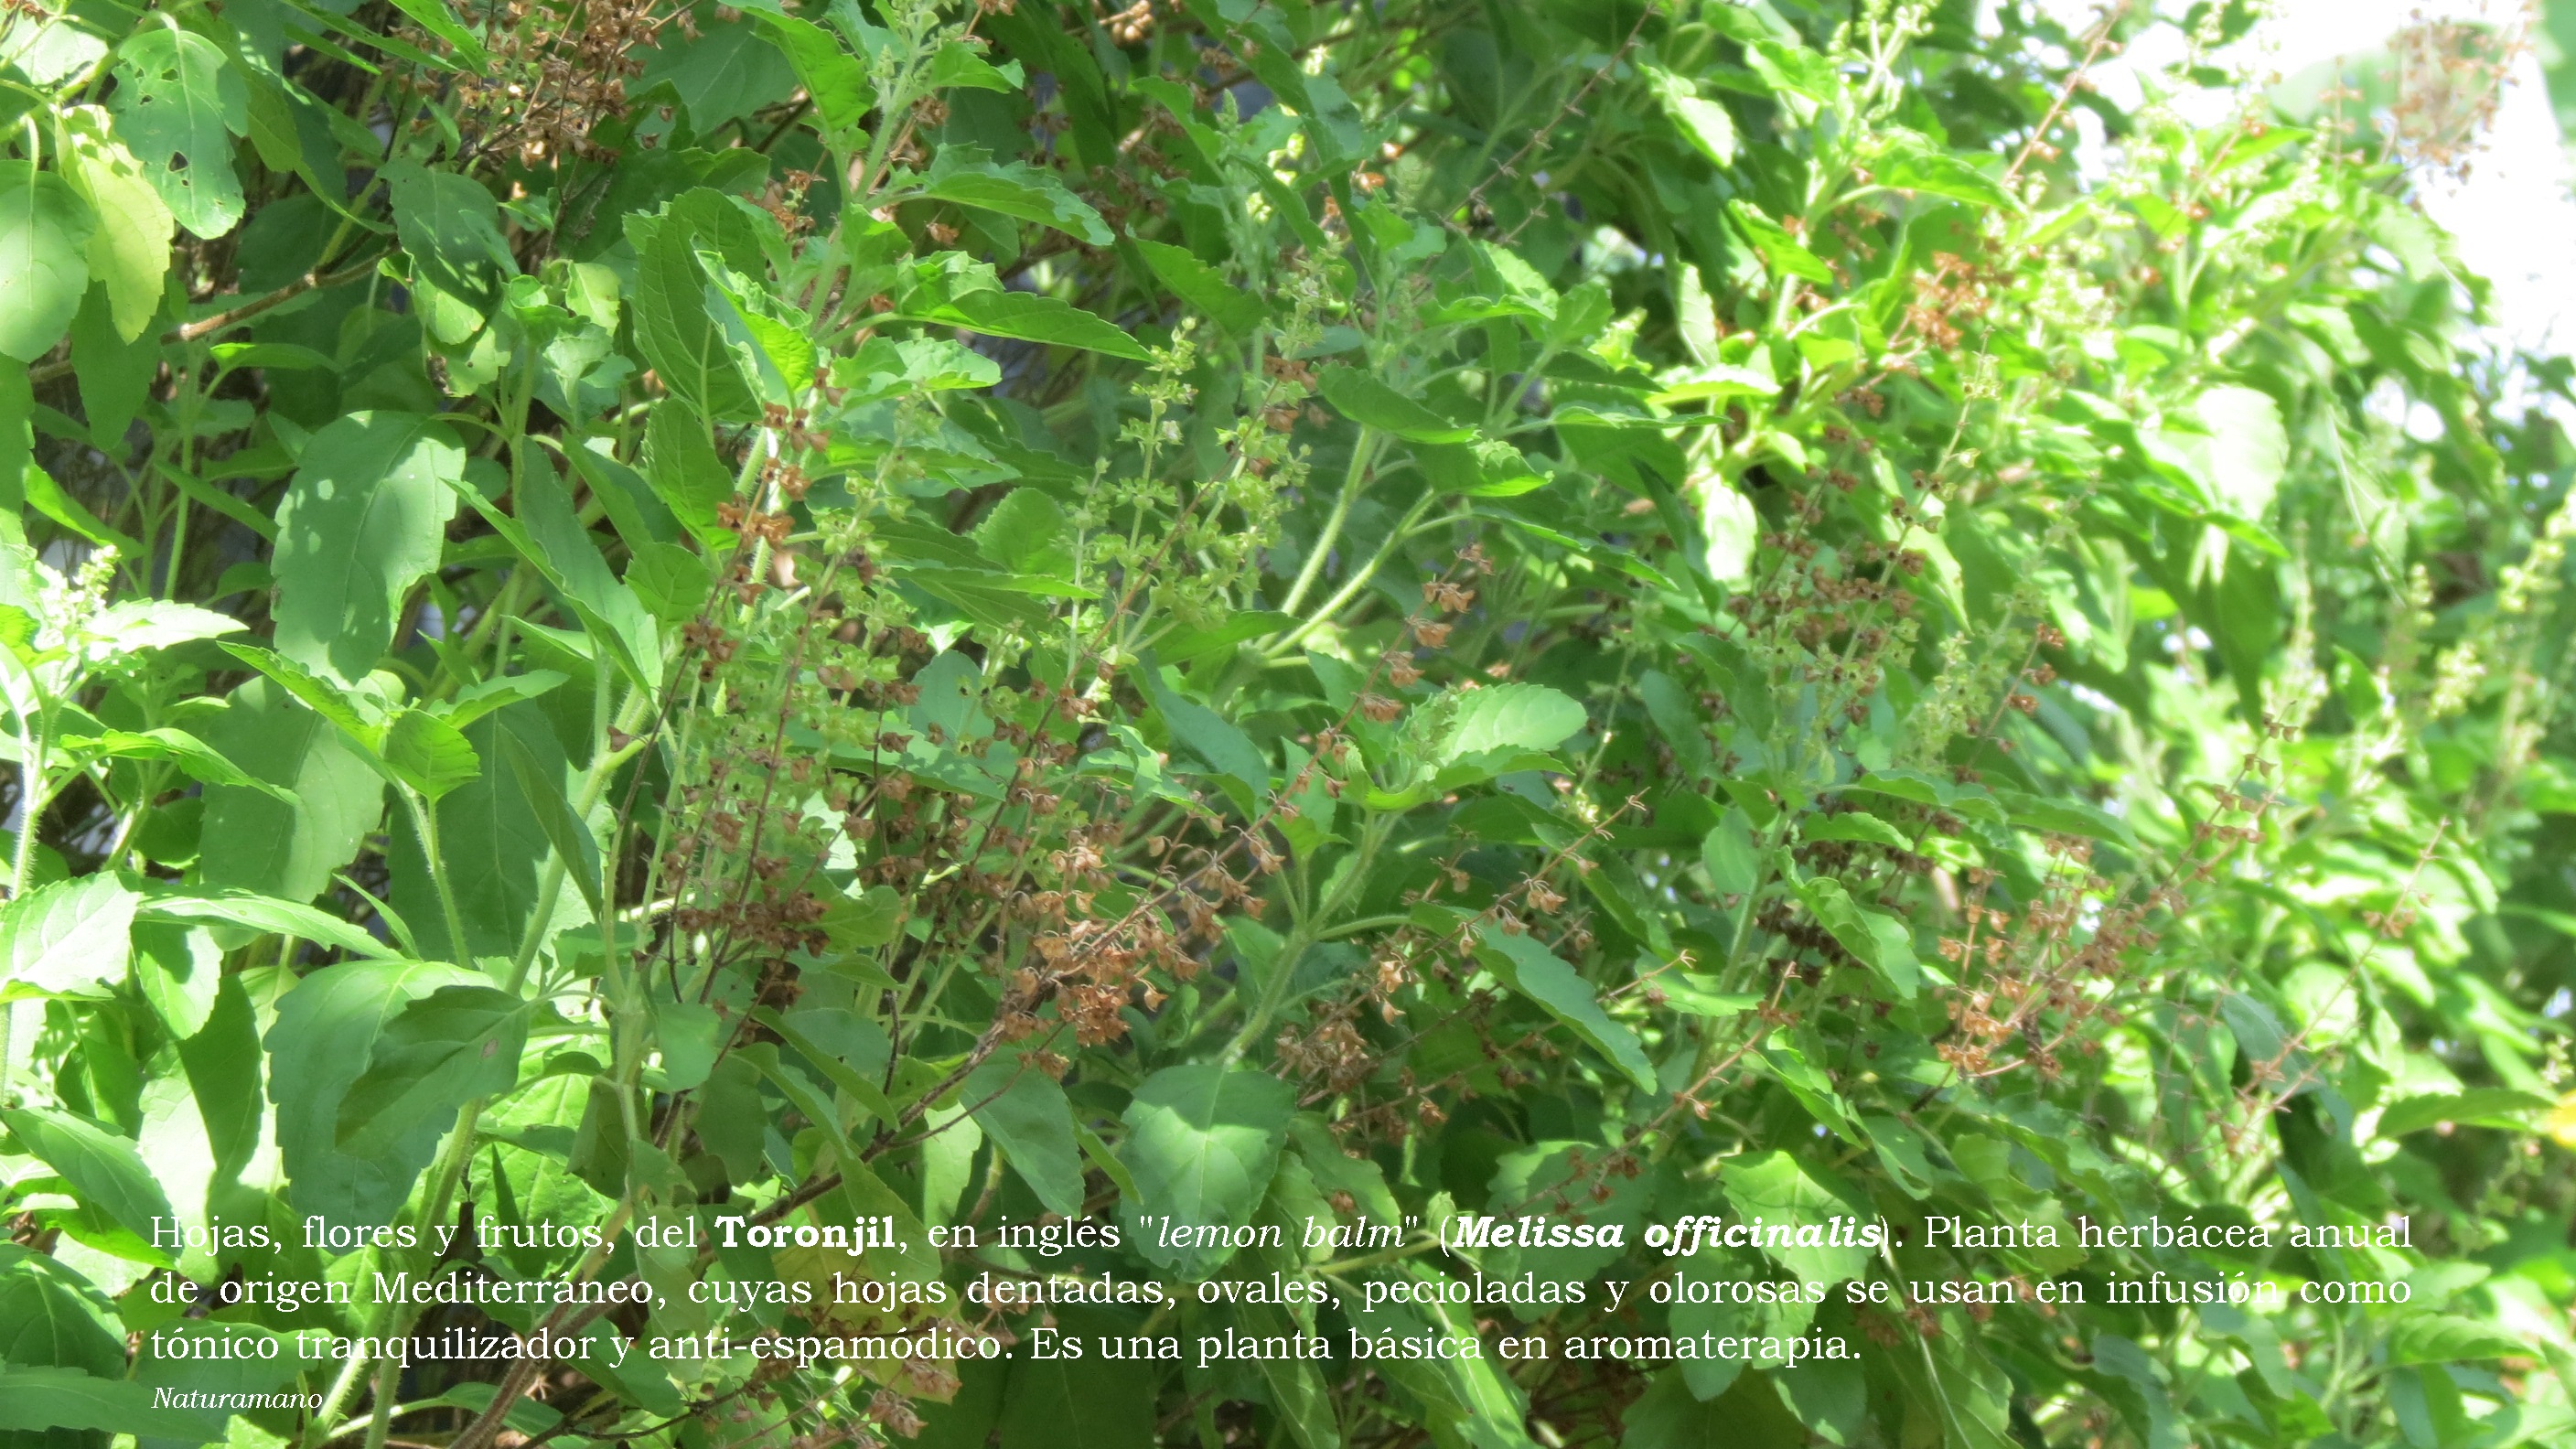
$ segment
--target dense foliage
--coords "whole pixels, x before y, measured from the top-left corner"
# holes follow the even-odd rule
[[[566,0],[11,0],[0,36],[0,477],[19,490],[0,575],[0,668],[15,763],[0,1042],[0,1442],[141,1444],[1148,1445],[2474,1446],[2568,1442],[2575,1354],[2564,1026],[2576,973],[2567,449],[2538,411],[2568,373],[2486,350],[2480,295],[2404,194],[2477,57],[2209,125],[2104,101],[2090,70],[2158,20],[2135,12],[2073,34],[2024,5],[1198,0],[1175,3]],[[1761,1217],[1885,1221],[1895,1241],[1664,1252],[1649,1226]],[[761,1359],[750,1338],[992,1330],[1010,1358]],[[1845,1339],[1856,1359],[1667,1361],[1587,1342],[1709,1334]],[[312,1345],[499,1327],[588,1352],[439,1360]],[[1445,1247],[1460,1213],[1621,1227],[1616,1246]],[[2081,1225],[2267,1226],[2261,1246],[2079,1245]],[[894,1247],[755,1247],[748,1228],[886,1223]],[[1329,1358],[1199,1357],[1201,1337],[1320,1335]],[[319,1407],[201,1412],[152,1389],[309,1392]],[[1580,1287],[1555,1304],[1442,1301],[1477,1279]],[[1475,1335],[1482,1358],[1354,1359],[1426,1335]],[[2242,13],[2185,15],[2195,80]],[[613,1284],[619,1302],[548,1302],[511,1284]],[[1102,1357],[1097,1344],[1171,1337],[1181,1362]],[[2012,1227],[2003,1246],[1964,1246],[1936,1220]],[[2155,1273],[2185,1301],[2111,1302]]]

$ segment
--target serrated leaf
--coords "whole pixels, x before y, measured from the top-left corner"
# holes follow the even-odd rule
[[[247,90],[219,47],[203,36],[170,25],[146,26],[121,46],[116,71],[119,84],[110,99],[117,135],[141,162],[144,174],[179,225],[209,240],[229,232],[241,219],[245,200],[233,168],[230,137],[248,132]]]
[[[339,1107],[336,1131],[337,1151],[365,1157],[386,1151],[431,1124],[443,1130],[465,1102],[506,1092],[516,1083],[533,1004],[487,985],[448,985],[408,1002],[383,1028],[364,1073],[351,1084]]]
[[[381,740],[382,726],[370,713],[361,697],[283,655],[253,646],[226,643],[219,647],[263,674],[293,698],[341,730],[372,759]]]
[[[1072,1109],[1062,1086],[1026,1058],[996,1054],[969,1076],[959,1098],[1048,1210],[1068,1216],[1079,1215],[1083,1201],[1083,1173],[1080,1149],[1075,1136]]]
[[[1750,822],[1740,808],[1730,807],[1703,839],[1701,851],[1702,861],[1711,878],[1713,888],[1722,896],[1747,896],[1759,887],[1762,873],[1760,855],[1751,834]]]
[[[1910,997],[1920,988],[1921,968],[1913,949],[1911,931],[1898,916],[1855,903],[1841,881],[1826,876],[1799,883],[1795,888],[1808,909],[1839,945],[1902,994]]]
[[[131,950],[130,930],[140,898],[111,871],[78,879],[54,882],[0,906],[0,997],[45,994],[104,996],[124,979]]]
[[[1791,236],[1784,227],[1747,202],[1735,200],[1728,203],[1728,214],[1775,278],[1796,277],[1827,285],[1835,283],[1834,273],[1822,260]]]
[[[1156,277],[1179,298],[1235,336],[1248,336],[1266,314],[1260,298],[1249,290],[1234,285],[1185,248],[1137,238],[1134,244]]]
[[[1356,422],[1411,441],[1431,443],[1464,443],[1476,437],[1474,429],[1453,424],[1368,373],[1349,367],[1324,368],[1318,379],[1321,393],[1334,409]]]
[[[1874,183],[1891,189],[1939,195],[1975,205],[2017,211],[2020,203],[1999,181],[1963,158],[1919,142],[1882,157],[1873,168]]]
[[[481,767],[476,751],[456,726],[421,709],[410,708],[397,715],[386,730],[381,746],[382,757],[400,779],[432,803],[480,775]]]
[[[1769,1151],[1738,1158],[1726,1164],[1719,1181],[1726,1198],[1742,1219],[1795,1224],[1827,1224],[1839,1215],[1862,1217],[1866,1212],[1840,1183],[1823,1176],[1786,1151]],[[1765,1247],[1767,1254],[1804,1282],[1830,1284],[1861,1275],[1871,1258],[1869,1248],[1855,1244],[1800,1245],[1793,1243]]]
[[[1686,78],[1657,67],[1645,67],[1646,78],[1684,139],[1714,164],[1722,168],[1733,165],[1740,146],[1731,114],[1719,103],[1703,99]]]
[[[308,441],[279,513],[279,532],[272,565],[278,585],[275,644],[278,654],[348,684],[367,677],[391,645],[404,600],[415,583],[437,566],[455,499],[450,483],[462,478],[465,455],[433,418],[397,412],[358,412],[331,423]]]
[[[1295,1109],[1295,1090],[1270,1074],[1203,1062],[1165,1068],[1143,1081],[1124,1114],[1129,1133],[1119,1155],[1138,1188],[1130,1212],[1168,1217],[1177,1224],[1239,1227],[1250,1220],[1268,1186]],[[1149,1259],[1168,1268],[1204,1273],[1229,1255],[1228,1250],[1158,1245],[1148,1236],[1139,1246]]]
[[[281,801],[293,801],[293,793],[252,776],[196,736],[169,726],[139,732],[110,730],[96,736],[67,736],[61,741],[66,748],[98,750],[101,754],[118,758],[172,761],[189,777],[207,785],[223,785],[257,790]]]
[[[735,477],[717,453],[701,419],[685,404],[666,402],[652,409],[646,428],[645,476],[652,490],[691,533],[712,548],[729,548],[732,535],[718,525],[718,509],[735,495]]]
[[[1590,984],[1566,961],[1527,934],[1515,934],[1491,926],[1479,929],[1477,957],[1507,987],[1528,998],[1594,1048],[1643,1092],[1655,1090],[1654,1070],[1632,1030],[1607,1016]]]
[[[1052,172],[1037,169],[1023,162],[996,164],[980,146],[942,146],[917,194],[921,198],[985,210],[1046,226],[1073,236],[1093,246],[1107,246],[1113,237],[1097,211],[1065,188]]]
[[[866,64],[849,54],[824,28],[778,9],[774,0],[763,0],[741,7],[752,14],[768,39],[789,59],[829,134],[839,134],[861,126],[873,104],[874,93]]]
[[[292,937],[339,949],[363,958],[397,959],[401,952],[356,925],[307,905],[245,890],[200,890],[155,894],[141,900],[137,919],[192,924],[219,924]]]
[[[112,134],[109,114],[101,108],[84,106],[67,110],[60,121],[62,173],[88,204],[96,222],[85,251],[89,275],[105,287],[116,333],[129,342],[142,336],[160,309],[176,220],[146,174],[141,162]]]
[[[657,620],[674,630],[695,617],[704,606],[712,590],[712,573],[704,557],[680,544],[654,541],[634,548],[622,580]]]
[[[483,717],[515,703],[540,698],[567,682],[568,676],[552,670],[537,670],[487,679],[460,690],[457,694],[426,707],[428,712],[459,729],[464,729]]]
[[[333,872],[353,858],[382,815],[384,785],[352,739],[271,680],[260,676],[236,688],[227,707],[201,730],[209,744],[255,776],[292,793],[291,805],[261,792],[217,785],[207,789],[197,880],[207,890],[239,889],[261,896],[309,901],[327,886]]]
[[[817,923],[835,947],[848,952],[893,942],[904,912],[902,899],[891,887],[879,884],[857,894],[843,893],[832,898]]]
[[[97,1377],[75,1368],[31,1366],[0,1363],[0,1430],[32,1435],[44,1443],[47,1431],[74,1431],[153,1436],[192,1444],[216,1438],[204,1416],[164,1405],[152,1388],[125,1379]]]
[[[2455,1314],[2417,1313],[2399,1319],[2389,1333],[2388,1362],[2393,1366],[2448,1363],[2526,1356],[2532,1347],[2526,1339],[2497,1326]]]
[[[0,1109],[0,1121],[22,1146],[63,1178],[84,1210],[99,1214],[132,1241],[117,1244],[120,1255],[167,1266],[168,1255],[153,1245],[160,1220],[174,1218],[168,1198],[143,1161],[133,1141],[66,1112],[37,1109]]]
[[[278,1002],[275,1021],[264,1038],[271,1062],[268,1089],[275,1111],[275,1135],[287,1175],[289,1199],[298,1211],[361,1226],[389,1223],[400,1210],[413,1182],[435,1153],[439,1133],[436,1122],[424,1118],[407,1135],[376,1152],[349,1155],[338,1150],[338,1124],[349,1088],[367,1072],[380,1037],[411,1001],[451,984],[489,989],[489,982],[475,973],[444,964],[424,962],[356,962],[327,967],[302,977]]]
[[[1270,771],[1263,753],[1239,727],[1206,707],[1159,688],[1156,692],[1156,706],[1175,740],[1220,772],[1245,786],[1255,801],[1266,800],[1270,792]]]
[[[1033,293],[995,290],[969,292],[931,306],[910,318],[966,328],[986,335],[1082,349],[1138,361],[1148,360],[1148,352],[1129,332],[1085,310],[1055,298]]]
[[[2048,833],[2083,837],[2115,843],[2134,844],[2134,837],[2125,823],[2097,807],[2079,801],[2051,799],[1997,786],[1990,792],[2016,827]]]
[[[109,606],[83,625],[80,632],[118,654],[137,653],[242,632],[244,625],[232,617],[192,605],[152,599],[126,599]]]
[[[474,337],[501,302],[504,282],[519,271],[501,229],[501,210],[490,192],[469,177],[450,171],[433,171],[405,159],[385,168],[399,238],[411,262],[415,289],[435,292],[435,299],[423,298],[422,316],[437,341],[454,347]]]
[[[1581,705],[1561,692],[1543,685],[1511,683],[1466,691],[1458,697],[1435,754],[1441,764],[1455,764],[1497,751],[1551,751],[1589,723]]]
[[[1027,83],[1022,65],[1016,59],[998,67],[985,60],[967,42],[951,41],[942,44],[933,59],[930,83],[935,88],[963,87],[993,91],[1005,94],[1017,94],[1026,89]]]
[[[710,419],[729,419],[755,413],[758,401],[732,347],[707,305],[708,278],[697,256],[695,235],[678,215],[665,216],[638,250],[634,327],[635,343],[665,387]]]
[[[1811,818],[1801,825],[1801,835],[1809,841],[1837,841],[1877,845],[1896,850],[1910,851],[1913,843],[1887,822],[1865,812],[1853,811],[1834,815]]]
[[[27,363],[42,358],[63,337],[90,282],[87,250],[97,224],[89,206],[59,175],[36,170],[34,162],[0,162],[0,355]],[[15,478],[0,481],[0,486],[15,484]]]

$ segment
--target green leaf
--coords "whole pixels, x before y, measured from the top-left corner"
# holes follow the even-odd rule
[[[287,1194],[297,1211],[363,1227],[390,1223],[409,1194],[413,1182],[435,1153],[440,1134],[434,1120],[422,1119],[409,1134],[365,1154],[343,1153],[339,1146],[339,1117],[350,1088],[367,1073],[380,1038],[411,1001],[447,986],[490,987],[482,976],[456,967],[430,962],[359,962],[326,967],[302,978],[279,999],[274,1023],[265,1038],[271,1062],[269,1093],[275,1108],[276,1139],[288,1180]]]
[[[1764,39],[1752,41],[1745,51],[1748,64],[1776,93],[1816,102],[1830,101],[1839,87],[1833,61],[1793,39]]]
[[[669,629],[678,629],[697,616],[704,607],[712,591],[713,577],[706,558],[681,544],[651,541],[634,548],[622,580],[654,618]]]
[[[1778,223],[1747,202],[1736,200],[1728,202],[1728,213],[1740,231],[1761,257],[1766,267],[1776,279],[1792,276],[1827,285],[1836,282],[1831,268],[1795,239]]]
[[[150,1387],[123,1379],[95,1377],[77,1369],[0,1364],[0,1430],[38,1434],[48,1430],[76,1430],[164,1437],[194,1444],[218,1437],[201,1415],[161,1405]]]
[[[0,1243],[0,1367],[47,1365],[114,1378],[124,1375],[127,1359],[125,1329],[114,1304],[71,1267],[51,1255],[35,1253],[15,1243]],[[0,1405],[12,1401],[0,1393]]]
[[[730,549],[733,535],[718,525],[718,509],[735,495],[736,479],[717,453],[703,421],[684,405],[667,402],[653,409],[646,427],[645,475],[654,492],[687,530],[711,550]]]
[[[1479,930],[1478,960],[1509,988],[1534,1002],[1601,1054],[1643,1092],[1656,1089],[1653,1069],[1633,1031],[1605,1013],[1590,985],[1568,963],[1527,934],[1514,934],[1489,925]]]
[[[660,684],[661,651],[655,622],[638,596],[614,575],[573,508],[569,493],[540,452],[527,453],[513,498],[516,514],[506,513],[469,483],[459,480],[454,490],[552,586],[583,624],[587,635],[605,650],[631,682],[648,691]]]
[[[1711,478],[1703,486],[1700,526],[1707,546],[1703,559],[1711,579],[1724,584],[1741,584],[1749,578],[1762,523],[1749,498],[1720,479]]]
[[[365,1072],[350,1085],[340,1105],[336,1129],[337,1151],[354,1156],[370,1156],[392,1150],[428,1125],[442,1134],[465,1102],[502,1094],[516,1084],[533,1004],[486,985],[448,985],[410,1001],[383,1028]]]
[[[677,214],[664,217],[638,248],[634,333],[636,345],[668,391],[708,419],[733,419],[755,413],[758,401],[731,345],[707,304],[707,274],[697,258],[695,235]]]
[[[1002,376],[997,362],[949,338],[871,339],[856,355],[835,360],[833,385],[854,391],[872,399],[913,392],[984,388],[998,384]]]
[[[2213,501],[2241,520],[2260,523],[2268,513],[2286,472],[2289,445],[2279,407],[2270,395],[2248,387],[2224,386],[2206,390],[2192,406],[2191,415],[2205,433],[2172,435],[2204,475]]]
[[[918,194],[922,199],[981,209],[1050,227],[1097,247],[1110,245],[1112,235],[1097,211],[1066,189],[1053,172],[1037,169],[1022,161],[996,165],[982,147],[941,146]]]
[[[1854,902],[1841,881],[1827,876],[1797,883],[1796,891],[1820,925],[1824,926],[1838,944],[1903,995],[1912,996],[1920,987],[1922,971],[1913,949],[1911,931],[1899,917]]]
[[[255,646],[227,643],[220,646],[225,652],[256,669],[300,703],[332,723],[360,747],[371,768],[381,769],[381,760],[376,751],[382,737],[382,702],[372,695],[359,693],[319,674],[292,659]]]
[[[1747,896],[1757,889],[1763,875],[1760,855],[1752,836],[1749,820],[1740,808],[1730,806],[1717,824],[1704,837],[1701,849],[1702,860],[1717,893],[1727,896]]]
[[[1266,315],[1260,298],[1249,290],[1237,286],[1185,248],[1139,238],[1133,243],[1157,279],[1180,299],[1236,337],[1248,337]]]
[[[1802,838],[1812,841],[1837,841],[1877,845],[1900,851],[1911,851],[1913,843],[1893,826],[1873,815],[1859,810],[1839,814],[1808,818],[1800,827]]]
[[[568,682],[568,676],[552,670],[534,670],[527,673],[488,678],[458,691],[455,695],[425,706],[428,712],[461,730],[482,718],[520,702],[540,698]]]
[[[1165,1219],[1176,1226],[1227,1227],[1248,1224],[1267,1190],[1295,1105],[1295,1089],[1270,1074],[1202,1062],[1164,1068],[1140,1084],[1124,1117],[1129,1132],[1119,1154],[1138,1188],[1129,1214]],[[1140,1236],[1139,1251],[1162,1267],[1205,1273],[1231,1255],[1231,1249],[1162,1245],[1150,1230]]]
[[[549,848],[589,905],[594,921],[604,916],[598,841],[575,813],[562,787],[565,762],[559,744],[538,716],[526,714],[495,721],[489,730],[510,770],[515,788],[502,788],[496,779],[448,801],[459,819],[441,818],[441,836],[454,858],[472,858],[480,850],[514,867],[508,873],[493,872],[494,884],[505,887],[499,902],[460,900],[470,937],[479,925],[493,933],[498,949],[514,947],[538,901],[539,864]],[[465,854],[456,856],[460,826]],[[537,840],[523,839],[533,825]]]
[[[1156,1443],[1154,1383],[1141,1365],[1123,1362],[1049,1360],[1014,1361],[1002,1399],[999,1427],[1000,1449],[1149,1449]]]
[[[136,157],[111,134],[109,114],[99,107],[75,107],[61,114],[62,174],[87,202],[96,223],[85,251],[89,275],[105,287],[117,335],[130,341],[141,338],[161,308],[175,220]]]
[[[116,71],[118,86],[109,98],[118,137],[141,161],[144,173],[178,224],[201,238],[211,239],[229,232],[243,217],[244,198],[233,166],[230,137],[248,132],[248,97],[242,81],[213,41],[173,25],[145,26],[121,46]]]
[[[2528,1355],[2532,1346],[2523,1336],[2471,1318],[2452,1314],[2418,1313],[2399,1318],[2389,1333],[2387,1362],[2393,1366],[2479,1361]]]
[[[1588,721],[1581,704],[1557,690],[1542,685],[1510,683],[1466,691],[1458,697],[1435,756],[1445,766],[1500,752],[1551,751],[1587,726]]]
[[[2385,1108],[2378,1120],[2377,1136],[2392,1139],[2444,1123],[2468,1123],[2528,1129],[2524,1114],[2553,1106],[2551,1098],[2510,1088],[2483,1087],[2454,1094],[2412,1097]]]
[[[399,238],[412,263],[412,278],[425,324],[437,341],[452,346],[466,342],[484,327],[488,316],[501,302],[504,281],[519,271],[501,229],[500,208],[490,192],[467,176],[447,171],[431,171],[405,159],[385,168]]]
[[[1081,1153],[1074,1133],[1072,1108],[1062,1087],[1032,1062],[996,1054],[969,1076],[959,1097],[984,1131],[1001,1149],[1047,1210],[1070,1217],[1079,1215],[1084,1198]]]
[[[66,748],[99,750],[103,755],[119,758],[165,760],[175,762],[188,777],[210,785],[228,785],[257,790],[279,800],[293,801],[291,792],[250,775],[197,737],[175,728],[161,727],[143,732],[109,731],[97,737],[67,736],[61,741]]]
[[[1843,1184],[1780,1150],[1738,1157],[1726,1164],[1719,1181],[1725,1196],[1740,1218],[1824,1228],[1837,1216],[1866,1220],[1870,1215]],[[1828,1241],[1768,1245],[1762,1250],[1805,1283],[1831,1284],[1859,1276],[1867,1270],[1872,1250],[1854,1243],[1835,1245],[1827,1234]]]
[[[1062,507],[1042,489],[1022,486],[1004,497],[975,527],[972,533],[978,553],[998,566],[1015,572],[1061,575],[1072,572],[1072,557],[1060,541],[1069,527]]]
[[[5,962],[5,976],[0,976],[0,999],[32,994],[105,996],[125,979],[130,952],[130,930],[140,898],[113,872],[103,872],[76,880],[58,881],[0,906],[0,962]]]
[[[382,744],[382,758],[401,780],[432,803],[481,774],[479,757],[461,731],[441,718],[413,707],[398,714],[386,732]]]
[[[275,642],[280,655],[349,685],[367,677],[391,645],[404,602],[413,586],[438,565],[447,521],[455,508],[451,482],[462,479],[465,454],[433,419],[412,414],[362,411],[339,419],[311,437],[279,512],[279,533],[272,566],[278,583]]]
[[[58,174],[37,171],[33,162],[0,162],[0,355],[28,363],[42,358],[64,336],[90,282],[87,251],[97,224],[90,207]]]
[[[962,294],[909,319],[942,323],[993,336],[1082,349],[1138,361],[1148,360],[1148,352],[1128,331],[1074,305],[1049,296],[1015,291],[978,291]]]
[[[97,1124],[61,1111],[38,1109],[0,1109],[0,1121],[23,1147],[66,1181],[83,1210],[98,1214],[132,1240],[116,1244],[118,1254],[165,1267],[171,1259],[156,1245],[156,1229],[177,1221],[163,1188],[145,1165],[133,1140],[106,1131]]]
[[[860,127],[874,103],[874,91],[865,64],[849,54],[824,28],[776,9],[774,0],[740,6],[753,15],[770,41],[789,58],[828,134],[837,135]]]
[[[1354,368],[1330,366],[1318,375],[1321,394],[1337,411],[1356,422],[1411,441],[1433,443],[1463,443],[1475,438],[1475,429],[1452,424],[1370,374]]]
[[[1734,164],[1740,146],[1731,114],[1721,104],[1701,98],[1688,79],[1669,71],[1652,66],[1643,68],[1648,81],[1681,135],[1713,164],[1723,169]]]
[[[987,90],[1009,95],[1023,92],[1027,87],[1024,69],[1018,61],[1010,61],[998,67],[983,59],[975,49],[983,42],[947,41],[940,46],[933,59],[929,84],[940,89],[963,87]]]
[[[1154,702],[1175,739],[1221,773],[1244,785],[1255,801],[1266,800],[1270,793],[1270,768],[1261,751],[1242,730],[1213,711],[1158,687]]]
[[[393,958],[400,953],[356,925],[307,905],[246,891],[232,890],[207,893],[164,892],[143,898],[137,917],[141,920],[230,925],[258,932],[294,937],[349,952],[360,957]]]
[[[1963,157],[1918,143],[1903,146],[1880,158],[1872,168],[1874,183],[1891,189],[1939,195],[1974,205],[2019,212],[2019,202],[1996,177],[1991,176]]]
[[[127,433],[143,407],[162,362],[159,338],[141,334],[129,340],[118,334],[111,290],[104,284],[91,286],[71,325],[71,354],[90,440],[113,455],[125,446]],[[91,251],[98,251],[98,238],[94,234]]]
[[[491,60],[477,37],[456,19],[440,0],[390,0],[395,8],[420,25],[423,30],[454,48],[457,60],[467,69],[488,69]]]
[[[2005,787],[1995,787],[1990,791],[2015,826],[2044,833],[2083,837],[2110,842],[2135,845],[2134,837],[2125,823],[2095,806],[2079,801],[2041,797]]]
[[[842,893],[833,897],[817,923],[836,948],[848,952],[891,943],[905,912],[901,896],[889,886],[878,884],[859,894]]]
[[[330,883],[332,873],[354,858],[382,815],[384,784],[354,744],[331,721],[303,706],[285,689],[263,676],[244,683],[201,733],[210,746],[253,776],[288,793],[292,803],[282,802],[265,791],[217,785],[207,788],[197,881],[208,890],[236,889],[259,896],[309,902]]]

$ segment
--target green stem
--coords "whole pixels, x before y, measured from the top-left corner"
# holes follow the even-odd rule
[[[1344,482],[1333,508],[1318,534],[1298,575],[1280,606],[1283,612],[1295,612],[1319,577],[1367,476],[1367,469],[1383,435],[1373,428],[1363,426],[1354,445]]]
[[[1437,492],[1426,491],[1389,533],[1375,554],[1332,596],[1308,618],[1266,652],[1275,659],[1296,649],[1310,633],[1332,618],[1373,581],[1376,573],[1409,536],[1413,527],[1438,498]]]
[[[301,1449],[314,1449],[345,1432],[345,1426],[335,1426],[340,1410],[363,1375],[370,1358],[364,1352],[354,1352],[343,1364],[321,1404],[309,1420]]]
[[[364,1449],[384,1449],[392,1421],[396,1415],[401,1359],[397,1357],[386,1357],[378,1366],[373,1402],[364,1441]]]
[[[1358,856],[1354,867],[1306,920],[1300,922],[1287,933],[1260,998],[1224,1051],[1223,1060],[1229,1065],[1241,1059],[1286,1000],[1287,985],[1304,950],[1319,938],[1313,922],[1330,917],[1369,876],[1369,866],[1388,833],[1387,817],[1372,815],[1357,847]]]
[[[466,965],[467,941],[460,910],[441,850],[434,805],[426,804],[417,791],[405,787],[398,790],[410,815],[424,854],[425,864],[439,901],[448,935],[451,956],[458,958],[457,964]]]

